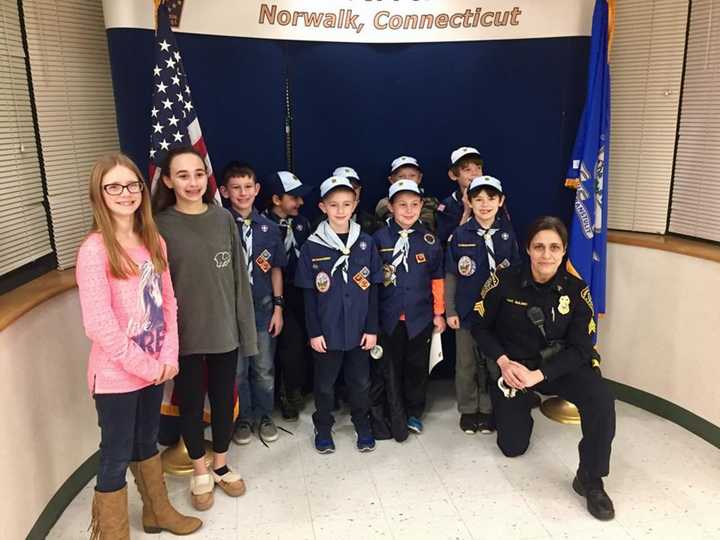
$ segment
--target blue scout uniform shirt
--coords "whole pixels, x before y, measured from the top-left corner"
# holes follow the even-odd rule
[[[433,314],[432,279],[443,279],[443,253],[437,238],[418,222],[409,228],[414,231],[408,235],[409,247],[407,258],[408,271],[401,263],[394,267],[393,251],[402,229],[392,218],[386,226],[376,232],[373,236],[378,248],[383,265],[383,286],[380,290],[380,318],[383,331],[387,334],[392,334],[402,313],[404,312],[409,338],[415,337],[432,322]]]
[[[304,216],[300,214],[296,216],[287,218],[281,218],[270,209],[265,211],[264,215],[279,226],[281,239],[285,247],[288,233],[288,227],[290,226],[295,239],[296,244],[295,248],[286,249],[287,263],[284,273],[284,283],[292,285],[294,284],[300,249],[312,232],[311,226],[309,220]]]
[[[437,233],[440,240],[443,244],[447,243],[450,236],[459,225],[464,211],[464,205],[462,201],[462,196],[461,191],[457,190],[443,200],[437,211],[437,220],[438,224]]]
[[[272,295],[271,269],[276,267],[283,268],[287,265],[287,258],[279,227],[269,219],[259,213],[254,207],[249,217],[251,221],[252,241],[250,258],[253,262],[252,267],[252,283],[251,287],[255,311],[256,326],[258,330],[266,330],[273,312]],[[231,212],[237,224],[243,248],[245,248],[245,240],[242,227],[244,218],[231,207]]]
[[[341,253],[337,250],[328,248],[311,241],[305,242],[302,247],[295,277],[295,286],[305,289],[312,289],[317,298],[318,318],[328,350],[348,351],[358,347],[364,333],[377,333],[377,329],[366,329],[370,288],[371,284],[379,284],[383,282],[382,266],[373,239],[365,233],[361,233],[350,249],[347,284],[343,278],[340,267],[331,275],[332,268]]]
[[[450,239],[446,250],[445,263],[446,272],[454,274],[457,278],[457,285],[455,302],[457,312],[461,320],[461,326],[468,329],[472,326],[471,316],[473,307],[483,285],[490,275],[487,248],[483,237],[477,233],[482,228],[476,219],[472,217],[465,223],[457,228]],[[496,268],[500,268],[521,263],[516,237],[511,224],[507,219],[497,216],[492,228],[499,229],[492,237],[494,249]]]

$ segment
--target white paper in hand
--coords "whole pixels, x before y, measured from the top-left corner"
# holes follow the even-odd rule
[[[429,373],[431,373],[434,367],[444,359],[441,338],[441,334],[433,332],[431,340],[430,352],[429,365]]]

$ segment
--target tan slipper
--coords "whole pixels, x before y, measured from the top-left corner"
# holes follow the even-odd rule
[[[194,508],[199,511],[203,511],[207,510],[213,506],[214,500],[213,491],[215,483],[210,474],[205,474],[201,475],[192,475],[190,484],[191,496],[191,501]]]
[[[228,496],[235,497],[242,496],[246,490],[245,484],[241,476],[231,471],[227,472],[221,476],[212,471],[212,475],[216,483]]]

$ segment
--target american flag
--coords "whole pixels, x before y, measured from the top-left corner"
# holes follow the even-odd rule
[[[196,112],[191,99],[191,92],[179,49],[170,25],[168,11],[164,4],[160,2],[157,11],[156,50],[156,61],[153,71],[153,104],[151,112],[151,123],[152,129],[149,159],[149,176],[151,180],[151,189],[154,190],[160,177],[161,165],[168,150],[178,146],[186,146],[190,144],[204,157],[208,172],[208,189],[220,204],[220,199],[210,160]]]

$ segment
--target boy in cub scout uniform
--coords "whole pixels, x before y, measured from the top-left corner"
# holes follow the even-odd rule
[[[408,430],[420,433],[423,427],[421,418],[425,409],[430,343],[433,331],[442,332],[445,328],[444,314],[443,253],[437,238],[419,221],[423,200],[418,186],[414,181],[400,179],[389,187],[389,208],[392,215],[385,226],[373,235],[383,263],[384,280],[380,293],[381,346],[384,356],[372,362],[371,417],[375,438],[386,439],[393,437],[399,442],[408,438]]]
[[[249,165],[234,161],[227,165],[223,173],[220,194],[230,202],[230,211],[238,226],[242,249],[252,290],[259,353],[251,357],[239,357],[237,369],[237,383],[240,402],[240,412],[233,437],[236,444],[249,444],[254,429],[261,441],[270,442],[278,439],[278,431],[272,419],[275,379],[274,360],[277,337],[283,328],[283,283],[282,270],[288,262],[278,226],[255,209],[254,202],[260,191],[260,185],[254,171]]]
[[[376,345],[378,329],[378,286],[383,280],[382,266],[372,237],[362,232],[359,224],[350,220],[357,206],[356,194],[349,180],[343,177],[330,177],[321,184],[319,208],[328,216],[302,246],[295,281],[296,285],[304,290],[306,325],[315,358],[314,371],[314,391],[316,411],[313,415],[316,450],[321,453],[332,453],[335,449],[331,428],[333,424],[334,386],[339,373],[343,369],[351,411],[351,418],[357,434],[357,449],[362,452],[375,450],[375,442],[370,429],[368,414],[369,404],[369,351]]]
[[[296,175],[287,171],[279,171],[269,176],[263,183],[263,191],[267,194],[268,207],[263,214],[279,226],[287,258],[287,265],[283,272],[285,296],[284,301],[284,328],[278,339],[276,355],[281,412],[284,419],[290,421],[297,421],[303,401],[302,390],[306,384],[312,361],[309,348],[301,344],[307,343],[305,327],[302,291],[295,287],[294,280],[300,248],[312,231],[309,220],[298,212],[304,203],[303,197],[314,188],[301,182]]]
[[[490,275],[498,269],[521,262],[515,233],[508,218],[498,216],[498,212],[505,200],[500,180],[490,176],[480,176],[472,180],[467,192],[473,215],[467,222],[457,228],[450,238],[446,251],[445,266],[445,293],[448,326],[455,329],[456,343],[456,373],[455,380],[461,431],[470,434],[477,432],[488,433],[493,432],[492,407],[487,387],[488,381],[486,360],[480,354],[470,332],[473,306],[481,288]]]

